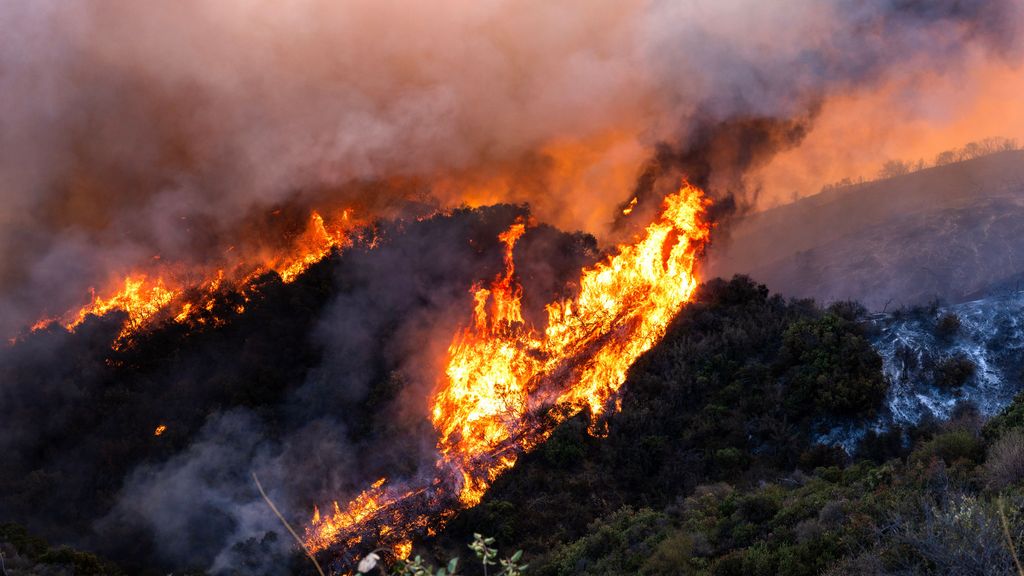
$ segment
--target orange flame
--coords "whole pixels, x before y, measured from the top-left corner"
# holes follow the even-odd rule
[[[91,302],[76,311],[69,312],[59,317],[41,319],[30,328],[36,332],[56,322],[72,332],[91,315],[102,316],[115,311],[126,313],[127,318],[115,341],[114,348],[118,347],[156,318],[167,318],[181,324],[190,323],[204,324],[206,320],[201,314],[213,312],[218,302],[217,298],[226,282],[224,268],[218,268],[199,282],[179,282],[167,279],[174,278],[168,266],[163,265],[159,256],[154,256],[153,260],[163,272],[155,275],[140,271],[129,273],[101,296],[92,291]],[[269,271],[275,272],[284,283],[291,283],[312,265],[329,255],[332,250],[345,248],[352,243],[348,233],[359,225],[351,217],[351,210],[345,209],[337,216],[329,228],[322,216],[316,211],[311,212],[309,224],[287,249],[259,256],[257,264],[238,260],[234,263],[230,284],[244,293],[258,277]],[[234,310],[238,315],[245,311],[244,305],[235,305]],[[234,250],[233,245],[227,252],[231,254]]]
[[[102,316],[113,311],[123,311],[128,315],[119,337],[120,338],[139,328],[147,320],[166,306],[179,292],[167,287],[162,277],[150,282],[145,274],[130,274],[124,279],[122,288],[106,298],[98,296],[93,292],[92,302],[79,310],[65,326],[69,330],[73,330],[82,323],[90,315]]]
[[[636,206],[638,201],[637,197],[633,197],[626,207],[621,210],[622,214],[627,216],[630,215]]]
[[[614,256],[582,272],[577,297],[548,305],[548,324],[542,333],[524,324],[521,313],[521,290],[514,280],[513,248],[526,226],[519,221],[499,238],[506,244],[506,272],[496,278],[489,289],[474,287],[474,320],[453,338],[444,377],[432,396],[431,420],[439,434],[437,478],[415,491],[386,487],[379,482],[329,518],[318,515],[307,529],[306,545],[315,552],[336,545],[351,547],[372,536],[396,546],[424,527],[442,525],[458,508],[476,505],[496,477],[514,465],[519,456],[549,437],[556,424],[588,408],[593,422],[607,409],[616,407],[613,401],[634,361],[660,340],[679,308],[691,299],[698,284],[695,270],[711,231],[704,219],[707,203],[698,189],[685,184],[680,191],[666,198],[661,213],[635,244],[620,246]]]

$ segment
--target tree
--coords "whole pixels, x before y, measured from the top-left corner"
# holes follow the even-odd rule
[[[909,163],[898,160],[890,160],[885,163],[880,171],[879,176],[882,179],[891,178],[908,174],[911,170],[911,166]]]

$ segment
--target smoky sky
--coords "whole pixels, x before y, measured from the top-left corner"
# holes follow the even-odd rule
[[[542,1],[430,3],[304,0],[285,4],[255,0],[136,3],[43,0],[0,7],[6,45],[0,63],[0,295],[3,299],[0,325],[8,334],[42,314],[58,314],[127,271],[153,260],[190,263],[243,241],[239,222],[282,204],[325,199],[342,203],[389,196],[456,205],[472,196],[531,203],[539,219],[603,235],[615,215],[659,153],[677,158],[661,178],[694,175],[720,195],[743,193],[740,204],[755,204],[757,187],[745,181],[745,170],[770,162],[775,152],[799,145],[821,104],[842,93],[925,72],[969,77],[968,56],[1017,59],[1021,9],[1016,1],[908,0],[758,2]],[[753,147],[737,125],[788,126],[796,121],[802,129]],[[366,187],[372,181],[391,182],[387,187]]]

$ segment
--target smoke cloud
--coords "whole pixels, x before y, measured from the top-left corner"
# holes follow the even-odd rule
[[[617,1],[431,3],[305,0],[286,4],[253,0],[132,4],[43,1],[0,8],[0,21],[11,48],[0,57],[0,274],[4,303],[0,325],[8,334],[43,312],[59,313],[84,297],[88,286],[101,285],[158,255],[165,261],[194,262],[247,240],[239,237],[239,223],[280,204],[321,201],[364,203],[378,213],[403,200],[431,198],[439,205],[528,200],[541,220],[604,235],[633,188],[642,193],[657,181],[689,175],[721,195],[739,194],[739,206],[756,206],[757,191],[776,192],[771,160],[777,152],[799,148],[822,110],[833,114],[852,95],[932,82],[969,85],[982,62],[1018,59],[1021,7],[1013,1],[893,0],[766,3],[743,0],[709,3]],[[910,105],[923,96],[893,95],[907,103],[889,115],[867,115],[857,131],[929,120]],[[747,171],[768,166],[767,178],[749,178]],[[842,147],[814,142],[819,155]]]

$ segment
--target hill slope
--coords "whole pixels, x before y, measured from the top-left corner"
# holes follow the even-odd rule
[[[847,305],[821,310],[804,303],[783,301],[743,278],[706,285],[697,304],[682,312],[665,340],[632,369],[620,413],[610,417],[607,438],[589,437],[584,420],[566,423],[555,436],[497,482],[480,505],[461,514],[438,541],[425,543],[417,550],[442,557],[461,554],[462,544],[474,530],[496,536],[504,551],[527,549],[532,573],[540,576],[691,575],[723,576],[937,574],[1016,575],[1000,516],[1003,507],[1012,539],[1024,538],[1024,450],[1024,395],[986,425],[975,409],[963,405],[946,413],[948,420],[925,419],[861,437],[853,456],[814,443],[816,431],[838,422],[865,423],[882,402],[869,393],[877,364],[865,357],[860,370],[849,364],[863,338],[885,336]],[[855,397],[876,398],[852,412],[836,412],[837,405]],[[976,321],[964,310],[963,345],[975,336]],[[934,331],[935,312],[925,312],[914,327]],[[889,329],[906,330],[902,319],[887,319]],[[802,385],[809,385],[813,400],[802,397]]]
[[[830,191],[742,219],[731,232],[731,238],[713,249],[708,269],[716,276],[747,272],[786,296],[812,297],[821,301],[857,300],[874,310],[903,305],[912,306],[935,298],[955,302],[978,295],[1024,271],[1024,151],[1008,151],[968,161],[932,168],[894,178]]]

